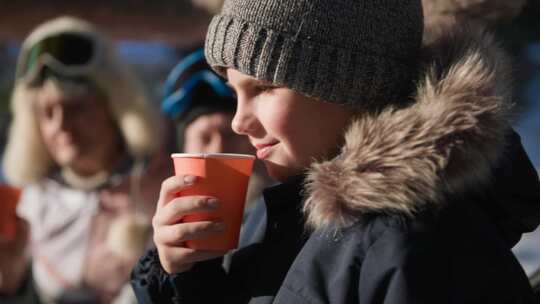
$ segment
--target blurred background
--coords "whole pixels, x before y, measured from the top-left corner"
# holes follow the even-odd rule
[[[114,38],[120,53],[135,69],[157,101],[160,97],[160,86],[173,66],[187,53],[202,43],[210,15],[206,10],[187,0],[179,1],[168,1],[164,0],[152,1],[130,0],[104,1],[84,1],[80,0],[70,1],[55,0],[27,1],[13,1],[5,0],[0,2],[0,106],[2,125],[8,118],[7,105],[15,71],[15,66],[20,44],[33,28],[44,21],[63,15],[69,15],[82,18],[97,25],[110,36]]]
[[[99,26],[114,39],[119,52],[124,59],[133,66],[137,74],[143,81],[157,107],[161,98],[163,85],[168,73],[181,58],[203,43],[206,30],[212,12],[220,6],[220,0],[156,0],[152,1],[134,0],[95,0],[91,1],[75,0],[0,0],[0,152],[6,143],[6,127],[10,119],[8,104],[14,80],[16,60],[21,42],[35,26],[46,20],[63,15],[69,15],[83,18]],[[499,37],[503,45],[512,56],[515,63],[516,92],[515,96],[518,112],[514,124],[521,136],[525,147],[536,167],[540,169],[540,0],[529,0],[509,16],[493,13],[503,11],[497,1],[482,0],[468,1],[442,1],[432,0],[426,2],[426,14],[429,20],[430,16],[460,15],[481,22],[485,22]],[[530,274],[540,266],[540,230],[529,235],[516,246],[515,251],[526,271]],[[448,4],[453,2],[454,6],[449,8]],[[508,3],[515,0],[502,0]]]

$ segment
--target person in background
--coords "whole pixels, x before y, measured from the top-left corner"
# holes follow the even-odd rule
[[[203,49],[199,49],[189,54],[172,69],[164,85],[164,98],[161,105],[162,111],[175,122],[177,150],[187,153],[222,153],[226,152],[237,153],[254,153],[254,149],[246,138],[235,134],[230,125],[236,106],[236,98],[231,90],[220,77],[206,64]]]
[[[185,153],[229,153],[254,154],[255,150],[246,137],[237,134],[230,128],[236,106],[236,96],[221,77],[212,70],[204,58],[204,50],[200,48],[189,54],[172,69],[164,85],[164,98],[160,109],[174,122],[175,127],[176,149]],[[250,231],[257,230],[249,228],[253,225],[265,225],[265,209],[264,203],[260,201],[262,189],[272,183],[260,161],[256,161],[248,189],[245,216],[246,221],[243,229]],[[256,240],[255,236],[244,235],[240,242],[250,242]]]
[[[281,183],[263,190],[269,220],[262,242],[234,251],[230,269],[222,267],[223,252],[188,249],[183,243],[223,231],[223,221],[180,223],[175,220],[181,216],[219,207],[218,197],[174,196],[198,181],[192,176],[172,176],[163,182],[153,222],[156,249],[149,250],[134,268],[131,283],[141,303],[341,303],[353,304],[398,303],[535,303],[530,284],[511,250],[523,233],[536,229],[540,222],[540,181],[509,121],[513,114],[508,59],[489,33],[464,26],[440,28],[425,41],[421,0],[355,0],[332,1],[226,0],[222,10],[209,24],[204,53],[212,68],[227,79],[238,95],[236,113],[231,124],[235,132],[249,137],[270,176]]]
[[[17,210],[19,221],[29,226],[29,236],[26,229],[19,229],[12,244],[1,244],[16,248],[11,255],[4,254],[4,249],[0,248],[2,262],[0,272],[11,279],[0,286],[1,303],[32,301],[70,303],[109,303],[124,297],[129,298],[130,290],[126,285],[131,267],[150,241],[150,220],[159,190],[160,180],[171,172],[170,160],[161,156],[160,123],[157,109],[152,106],[141,86],[128,67],[120,60],[112,43],[93,25],[77,18],[61,17],[42,23],[24,41],[18,58],[15,85],[11,100],[12,120],[3,161],[5,175],[10,183],[24,189]],[[26,238],[30,240],[27,246],[21,246]]]

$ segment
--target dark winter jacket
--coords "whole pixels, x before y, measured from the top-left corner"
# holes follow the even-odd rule
[[[168,276],[160,266],[156,252],[152,251],[143,257],[133,272],[132,285],[141,303],[432,303],[534,303],[533,294],[523,271],[510,250],[524,232],[533,230],[540,222],[540,188],[538,176],[522,148],[518,137],[509,126],[510,105],[508,71],[504,57],[489,35],[475,31],[444,32],[424,48],[424,61],[413,104],[401,109],[389,109],[378,114],[360,118],[349,127],[341,153],[333,159],[312,165],[305,179],[298,178],[266,190],[264,194],[268,216],[264,240],[233,252],[229,267],[223,267],[220,259],[199,263],[189,272]]]

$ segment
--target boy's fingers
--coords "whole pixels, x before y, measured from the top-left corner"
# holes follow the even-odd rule
[[[163,207],[166,203],[175,198],[177,193],[181,191],[194,184],[197,178],[195,176],[188,175],[184,176],[173,176],[168,178],[162,182],[160,193],[160,197],[158,203],[158,208]]]
[[[224,222],[215,222],[206,221],[202,222],[185,223],[174,225],[168,225],[160,227],[154,234],[154,242],[157,244],[164,244],[172,246],[181,246],[185,241],[189,240],[202,238],[223,232],[225,228]]]
[[[157,211],[153,223],[155,229],[162,225],[176,224],[184,215],[200,212],[210,212],[216,210],[219,206],[219,202],[214,197],[198,196],[187,196],[185,197],[175,198]]]

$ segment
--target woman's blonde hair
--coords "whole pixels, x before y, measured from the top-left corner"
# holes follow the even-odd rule
[[[9,135],[3,158],[3,167],[6,178],[13,185],[22,186],[38,181],[47,174],[54,164],[42,140],[34,111],[34,106],[37,90],[30,85],[21,75],[21,58],[26,55],[35,43],[48,36],[64,32],[88,34],[99,40],[103,47],[102,57],[100,65],[92,69],[86,77],[106,95],[110,110],[120,130],[128,151],[134,157],[144,157],[154,152],[159,143],[157,113],[144,92],[142,86],[133,75],[127,66],[119,60],[111,42],[106,39],[94,26],[82,20],[70,17],[60,17],[38,26],[23,43],[19,59],[15,85],[10,102],[11,110],[13,117],[9,130]]]

